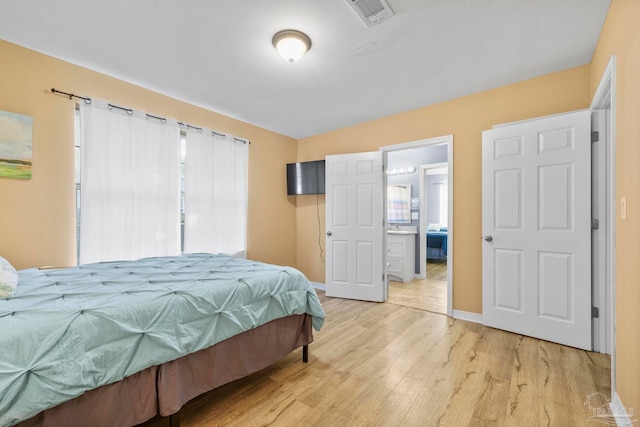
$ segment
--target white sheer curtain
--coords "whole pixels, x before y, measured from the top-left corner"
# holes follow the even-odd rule
[[[81,106],[81,162],[80,263],[104,261],[137,259],[143,257],[177,255],[180,250],[180,131],[177,123],[162,123],[158,120],[136,114],[130,115],[116,108],[112,110],[101,107],[96,100],[91,104]]]
[[[221,253],[246,258],[247,234],[248,157],[249,143],[227,136],[221,136],[189,131],[186,137],[185,182],[185,212],[184,253],[200,252]]]

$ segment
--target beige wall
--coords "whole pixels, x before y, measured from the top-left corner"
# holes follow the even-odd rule
[[[640,276],[640,198],[637,190],[640,186],[640,47],[640,3],[636,0],[614,0],[591,65],[576,68],[301,140],[296,144],[294,140],[55,59],[0,41],[0,109],[34,116],[33,180],[25,181],[0,178],[0,254],[19,267],[74,264],[75,255],[75,235],[73,159],[73,102],[49,92],[50,87],[100,98],[251,139],[249,198],[249,256],[254,259],[281,264],[297,265],[312,280],[324,282],[324,264],[321,258],[319,240],[324,249],[324,196],[286,197],[284,163],[322,158],[327,154],[334,154],[376,150],[381,146],[453,134],[455,151],[454,194],[455,259],[453,301],[454,309],[481,313],[481,132],[495,124],[552,114],[588,107],[610,55],[617,54],[617,200],[626,195],[628,202],[628,220],[617,222],[617,389],[626,407],[640,408],[640,342],[638,338],[640,291],[638,280]]]
[[[285,163],[296,161],[296,141],[292,139],[204,109],[193,106],[121,81],[32,51],[0,40],[0,109],[32,116],[34,120],[33,133],[33,179],[23,181],[0,177],[0,254],[20,269],[34,266],[75,264],[74,121],[74,102],[50,92],[51,88],[106,100],[121,105],[176,119],[195,125],[204,126],[251,140],[249,190],[248,254],[253,259],[279,264],[295,265],[296,238],[294,224],[296,220],[295,204],[286,197]]]
[[[481,291],[481,132],[496,124],[570,111],[589,107],[590,66],[586,65],[473,95],[418,109],[351,127],[304,139],[298,142],[298,160],[320,159],[329,154],[374,151],[383,146],[452,134],[454,139],[454,238],[453,309],[481,314]],[[324,263],[320,258],[315,196],[304,196],[297,199],[298,267],[314,281],[324,282]],[[324,198],[320,197],[321,228],[320,235],[324,237]],[[321,238],[323,248],[325,238]]]
[[[616,55],[617,78],[616,127],[616,198],[619,210],[621,196],[627,197],[628,211],[627,220],[621,220],[618,212],[616,224],[616,345],[617,391],[626,408],[635,408],[636,416],[640,406],[640,201],[640,99],[640,16],[640,2],[636,0],[613,0],[612,4],[593,59],[591,73],[591,93],[594,94],[611,55]]]

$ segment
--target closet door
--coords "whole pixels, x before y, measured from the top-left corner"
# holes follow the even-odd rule
[[[587,350],[592,348],[591,324],[591,172],[590,112],[586,110],[496,127],[483,133],[483,321],[486,325]]]

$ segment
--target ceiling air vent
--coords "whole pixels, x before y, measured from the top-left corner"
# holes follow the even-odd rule
[[[346,0],[349,5],[367,26],[371,26],[379,24],[384,19],[386,19],[394,15],[394,13],[385,0]]]

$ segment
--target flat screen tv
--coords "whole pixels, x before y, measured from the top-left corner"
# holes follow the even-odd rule
[[[312,161],[293,163],[287,164],[287,195],[293,195],[320,194],[325,194],[325,160],[319,160],[317,161]]]

